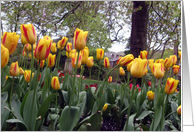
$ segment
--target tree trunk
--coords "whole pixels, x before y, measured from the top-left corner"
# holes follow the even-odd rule
[[[133,10],[134,10],[132,14],[132,28],[131,32],[130,47],[130,53],[134,55],[134,58],[138,57],[140,55],[140,51],[142,51],[147,49],[147,29],[148,13],[147,9],[148,7],[146,2],[144,1],[133,1]],[[140,84],[141,86],[141,79],[137,79],[137,84]],[[141,10],[139,9],[142,8]]]
[[[178,65],[180,58],[179,60],[178,53],[178,49],[179,43],[178,38],[179,40],[179,34],[177,32],[177,39],[174,45],[174,55],[178,56],[177,57],[177,61],[176,65]]]

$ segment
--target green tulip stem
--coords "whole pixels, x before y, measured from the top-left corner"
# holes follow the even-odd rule
[[[78,91],[78,95],[77,104],[79,100],[79,95],[80,89],[82,86],[82,82],[83,70],[85,68],[81,68],[80,76],[79,80]],[[81,84],[80,85],[80,83],[81,83]]]
[[[165,100],[162,102],[164,102],[162,112],[162,117],[161,122],[164,122],[162,121],[166,118],[164,117],[165,113],[165,110],[168,100],[169,95],[168,94],[165,96]],[[163,131],[163,123],[162,123],[161,123],[160,130]]]
[[[119,67],[117,68],[117,72],[116,85],[116,89],[117,87],[118,83],[117,85],[119,73]]]
[[[57,68],[59,69],[60,60],[61,54],[61,47],[59,52],[58,59],[58,63]]]
[[[100,60],[97,62],[99,63],[98,67],[99,65],[98,77],[98,82],[97,89],[99,87],[99,83],[100,73],[100,67],[101,69],[100,64]]]
[[[134,87],[137,85],[135,85],[137,81],[137,78],[134,78],[133,83],[132,89],[130,97],[130,98],[129,102],[130,100],[128,111],[126,125],[126,129],[124,130],[127,130],[128,124],[129,119],[128,119],[130,114],[132,103],[133,96],[134,92]]]
[[[91,66],[89,69],[89,75],[90,73],[89,78],[89,86],[90,88],[91,78]]]
[[[20,68],[21,66],[20,67],[21,62],[22,54],[20,54],[19,64],[18,64]],[[24,45],[23,48],[22,53],[24,49]]]
[[[31,55],[31,69],[30,82],[30,89],[31,91],[32,81],[32,75],[34,67],[34,59],[33,48],[33,44],[30,46],[32,46]],[[27,60],[28,62],[28,59]]]
[[[177,112],[178,111],[174,111],[170,113],[165,117],[165,119],[171,115]]]
[[[56,97],[55,108],[55,112],[57,115],[57,96],[58,92],[56,90]]]
[[[12,84],[10,95],[9,106],[11,110],[11,102],[13,90],[14,81],[14,77],[13,75]]]
[[[130,72],[128,70],[128,74],[127,85],[129,88],[129,82],[130,76]]]

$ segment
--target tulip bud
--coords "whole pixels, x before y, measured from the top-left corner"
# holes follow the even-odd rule
[[[13,62],[10,67],[9,74],[12,76],[18,76],[19,74],[19,70],[18,61],[14,62],[16,63]]]
[[[97,50],[96,48],[96,55],[98,60],[102,60],[104,56],[104,50],[102,48],[98,48]]]
[[[53,54],[49,53],[48,60],[48,67],[53,67],[55,64],[56,55],[51,55]]]
[[[180,116],[181,114],[181,104],[177,109],[177,112]]]
[[[168,77],[167,82],[165,86],[165,93],[168,94],[173,94],[175,90],[176,89],[179,82],[179,80],[175,80],[174,78],[169,78]]]
[[[178,52],[180,58],[181,60],[181,51]]]
[[[61,44],[61,39],[59,42],[58,40],[57,47],[57,48],[63,50],[64,48],[65,47],[61,47],[60,42]]]
[[[22,36],[23,34],[26,40],[29,44],[33,44],[36,43],[37,39],[37,36],[36,31],[33,25],[31,24],[22,24],[20,27],[21,32]]]
[[[164,62],[164,66],[167,68],[171,67],[173,62],[172,59],[173,58],[166,58]]]
[[[103,107],[103,111],[105,111],[107,109],[108,105],[106,102]]]
[[[2,43],[9,51],[9,55],[13,54],[17,46],[20,35],[16,35],[16,33],[15,32],[11,33],[10,31],[10,33],[6,32],[4,32],[2,39]]]
[[[78,27],[74,33],[74,38],[73,39],[74,43],[73,43],[76,50],[79,50],[77,51],[84,49],[85,48],[87,39],[88,31],[84,31],[80,29],[79,30]]]
[[[74,68],[76,67],[76,65],[78,53],[74,54],[72,54],[72,59],[71,63]],[[81,60],[82,58],[81,53],[79,56],[77,68],[79,68],[81,65]]]
[[[86,62],[87,66],[88,67],[92,67],[93,65],[93,56],[89,56],[91,57],[88,57],[87,64]]]
[[[122,57],[119,57],[119,58],[116,63],[116,65],[118,65],[120,60]]]
[[[134,61],[132,61],[128,64],[127,65],[127,71],[131,72],[129,71],[131,71],[131,67]]]
[[[175,65],[177,61],[177,56],[175,55],[171,55],[170,58],[172,58],[172,65]]]
[[[147,59],[148,53],[148,51],[147,51],[143,50],[145,51],[140,51],[140,58],[143,59]]]
[[[42,38],[44,39],[40,39],[35,50],[35,58],[39,60],[43,60],[47,59],[48,55],[49,55],[52,42],[52,40],[51,39],[47,39],[49,40]]]
[[[59,90],[60,88],[60,84],[57,76],[53,76],[51,82],[51,87],[55,90]]]
[[[29,83],[30,81],[31,74],[31,70],[25,70],[24,73],[24,77],[25,81]],[[32,79],[34,75],[34,74],[33,72],[32,75]]]
[[[174,65],[173,68],[173,72],[174,74],[178,74],[179,72],[180,66],[176,65]]]
[[[123,68],[121,66],[119,69],[119,74],[123,76],[124,74],[125,76],[125,72]]]
[[[134,56],[131,54],[129,54],[125,56],[120,59],[119,62],[118,62],[120,66],[125,66],[130,63],[130,62],[134,60]]]
[[[108,57],[105,57],[104,60],[104,66],[105,68],[109,68],[110,66],[109,60]]]
[[[82,59],[81,62],[82,64],[86,64],[88,59],[88,53],[87,49],[82,49],[84,50],[81,50]]]
[[[153,68],[154,75],[153,73],[153,75],[157,78],[162,78],[164,75],[164,64],[162,63],[154,63]]]
[[[24,35],[21,34],[21,41],[23,45],[24,43],[24,45],[28,43],[25,38]]]
[[[131,67],[131,71],[130,71],[132,76],[134,77],[141,78],[145,73],[147,66],[147,60],[145,59],[135,58],[133,63]]]
[[[66,52],[70,52],[72,49],[72,43],[67,43],[66,48]]]
[[[21,71],[19,71],[20,75],[23,75],[24,73],[23,68],[22,70],[21,66],[19,70]]]
[[[148,91],[147,94],[148,99],[150,100],[154,100],[154,92],[150,91]]]
[[[51,48],[51,52],[56,53],[57,52],[56,43],[52,43]]]
[[[9,60],[9,51],[5,46],[4,48],[3,44],[1,44],[1,68],[5,67],[7,64]]]
[[[108,81],[110,84],[112,81],[112,76],[109,76]]]

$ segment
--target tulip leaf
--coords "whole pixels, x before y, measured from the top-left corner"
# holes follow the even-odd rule
[[[71,109],[69,109],[69,106],[66,106],[62,111],[60,119],[60,131],[72,131],[78,121],[79,112],[80,108],[79,107],[71,106]]]
[[[30,92],[28,92],[24,97],[20,107],[20,114],[23,118],[23,111],[26,100]]]
[[[108,95],[107,98],[107,102],[111,104],[114,104],[115,102],[112,91],[111,90],[108,86],[107,88]]]
[[[40,83],[41,84],[42,84],[45,78],[46,68],[47,67],[45,67],[41,74]]]
[[[86,123],[82,124],[78,130],[79,131],[87,131],[87,128],[88,126],[91,127],[91,124],[89,123]]]
[[[23,125],[24,127],[25,128],[27,129],[22,131],[28,131],[29,130],[26,124],[20,120],[18,119],[10,119],[5,122],[12,123],[19,123]]]
[[[80,118],[83,113],[84,109],[86,105],[86,93],[87,92],[83,91],[79,93],[79,98],[78,105],[76,105],[80,108],[79,113],[79,117],[77,118]]]
[[[134,123],[133,125],[134,118],[136,115],[136,113],[134,114],[130,116],[129,115],[128,121],[128,125],[127,122],[125,124],[123,130],[126,131],[134,131]]]
[[[145,118],[147,116],[152,113],[155,113],[152,111],[143,111],[141,114],[136,120],[141,120]]]
[[[152,122],[150,127],[151,131],[155,131],[157,128],[161,120],[162,114],[162,108],[160,105],[160,107],[156,112],[154,115],[154,118]]]
[[[97,111],[101,111],[104,105],[107,101],[106,102],[107,98],[107,92],[104,92],[104,93],[100,99],[100,102],[99,102]],[[94,112],[96,112],[95,110]]]
[[[31,91],[27,97],[26,101],[25,102],[23,112],[23,118],[26,125],[29,129],[29,130],[33,131],[35,127],[36,123],[37,112],[36,109],[37,111],[36,101],[37,100],[35,95],[34,97],[34,91],[35,90]]]
[[[8,92],[4,92],[2,93],[1,94],[1,130],[4,131],[6,130],[6,126],[7,126],[6,120],[8,119],[9,115],[9,111],[3,107],[8,107],[7,99],[8,97]]]
[[[87,123],[90,123],[92,125],[87,125],[87,131],[100,131],[100,130],[102,123],[102,116],[100,111],[97,111],[96,113],[91,116]]]
[[[49,94],[47,93],[49,92],[48,85],[48,80],[45,79],[45,81],[44,85],[42,89],[41,102],[43,103],[45,101]]]
[[[17,95],[13,96],[12,95],[11,107],[14,108],[14,114],[17,118],[18,119],[22,121],[23,121],[23,119],[20,113],[20,109],[21,103],[17,96]]]

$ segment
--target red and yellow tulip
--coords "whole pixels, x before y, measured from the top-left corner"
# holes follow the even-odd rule
[[[164,64],[162,63],[154,63],[153,66],[153,72],[154,74],[153,75],[157,78],[162,78],[164,75]]]
[[[66,48],[66,52],[71,52],[72,48],[72,43],[67,43]]]
[[[108,81],[110,84],[112,81],[112,76],[109,76]]]
[[[24,73],[24,77],[25,81],[29,83],[30,81],[31,74],[31,70],[25,70]],[[32,75],[32,79],[34,75],[34,74],[33,72]]]
[[[176,89],[179,82],[179,80],[175,80],[174,78],[169,78],[168,77],[167,82],[165,86],[165,93],[168,94],[173,94],[175,90]]]
[[[1,68],[5,67],[7,64],[9,60],[9,51],[5,46],[4,48],[3,44],[1,44]]]
[[[176,65],[174,65],[173,68],[173,72],[174,74],[178,74],[179,72],[180,66]]]
[[[147,94],[148,99],[150,100],[154,100],[154,92],[150,91],[148,91]]]
[[[10,67],[9,74],[12,76],[18,76],[19,74],[19,70],[18,61],[14,62],[16,63],[13,62]]]
[[[22,70],[21,66],[19,70],[21,71],[19,71],[20,75],[23,75],[24,73],[23,68]]]
[[[89,56],[88,59],[86,66],[87,64],[87,67],[92,67],[93,65],[93,56]]]
[[[97,50],[96,48],[96,55],[98,60],[102,60],[104,56],[104,50],[102,48],[98,48]]]
[[[59,42],[59,43],[61,47],[65,47],[66,43],[67,43],[68,39],[67,37],[63,37]]]
[[[88,53],[87,49],[83,48],[85,49],[81,50],[82,59],[81,62],[82,64],[86,64],[88,59],[89,54]]]
[[[57,76],[53,76],[51,82],[51,87],[55,90],[59,90],[60,89],[60,85],[59,80]]]
[[[75,42],[73,42],[75,49],[79,51],[80,50],[84,49],[85,48],[87,39],[88,31],[84,31],[80,29],[77,28],[74,33],[74,36],[73,41]]]
[[[48,60],[48,67],[53,67],[55,64],[56,55],[51,55],[53,54],[49,53]]]
[[[171,55],[170,57],[172,60],[172,65],[175,65],[177,61],[177,56],[175,55]]]
[[[181,104],[177,109],[177,112],[180,116],[181,114]]]
[[[104,60],[104,66],[105,68],[109,68],[110,67],[110,63],[108,57],[105,57]]]
[[[143,50],[145,51],[140,51],[140,58],[143,59],[147,59],[148,53],[148,51],[147,51]]]
[[[51,48],[51,52],[56,53],[57,51],[56,43],[52,43]]]
[[[125,56],[120,59],[118,63],[120,66],[127,66],[127,64],[128,64],[132,61],[134,60],[134,56],[131,54],[129,54]]]
[[[132,76],[135,77],[140,78],[145,74],[147,66],[147,59],[135,58],[133,63],[131,67],[131,71],[130,71]]]
[[[123,68],[121,67],[119,67],[119,73],[121,76],[125,75],[125,72]]]

